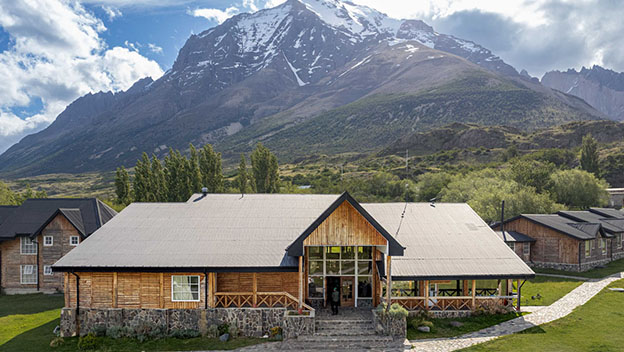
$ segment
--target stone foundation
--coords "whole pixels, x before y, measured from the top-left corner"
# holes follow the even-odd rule
[[[152,329],[158,329],[167,334],[177,330],[195,330],[205,335],[211,325],[220,325],[226,322],[230,327],[237,326],[240,336],[260,337],[268,333],[272,327],[281,327],[285,338],[292,338],[302,335],[310,335],[314,334],[315,320],[314,316],[286,315],[286,308],[226,308],[204,309],[151,309],[81,308],[78,321],[81,336],[97,330],[103,330],[116,327],[133,331],[139,331],[147,326]],[[61,312],[61,337],[76,336],[76,308],[63,308]]]
[[[373,316],[373,325],[377,334],[382,335],[405,338],[407,331],[407,319],[404,317],[393,317],[387,314],[380,314],[376,309],[372,310]]]
[[[611,261],[611,258],[601,260],[578,264],[553,263],[537,262],[533,262],[527,263],[530,267],[539,268],[546,268],[566,271],[577,272],[582,272],[587,271],[594,268],[598,266],[605,265]],[[616,259],[615,256],[614,254],[614,259]]]

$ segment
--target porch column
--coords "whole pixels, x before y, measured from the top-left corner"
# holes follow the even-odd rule
[[[389,310],[391,303],[391,294],[392,286],[391,265],[391,257],[389,254],[387,257],[387,305],[386,310]]]
[[[209,286],[208,297],[208,305],[211,309],[215,307],[215,296],[216,280],[215,273],[213,272],[209,272],[208,275],[208,282]]]
[[[257,297],[258,299],[257,291],[257,273],[253,273],[253,287],[252,285],[253,293],[253,307],[256,308],[257,306]]]
[[[298,307],[300,310],[303,306],[303,256],[299,256],[299,298]]]
[[[475,295],[476,297],[476,280],[472,280],[472,310],[474,310],[476,306],[475,304],[476,302]]]
[[[498,281],[497,288],[497,295],[500,296],[501,296],[502,286],[502,280],[499,279]]]
[[[519,313],[521,306],[521,288],[520,279],[517,279],[517,306],[516,308]]]
[[[430,284],[429,280],[426,280],[424,290],[425,288],[425,299],[424,308],[427,312],[429,309],[429,298],[430,288]]]

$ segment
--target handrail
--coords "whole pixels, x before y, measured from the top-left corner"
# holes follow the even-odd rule
[[[429,299],[451,300],[460,299],[472,299],[472,296],[428,296]],[[514,299],[518,296],[513,295],[511,296],[475,296],[475,299]],[[427,298],[423,296],[414,297],[412,296],[396,296],[390,298],[393,300],[424,300]]]
[[[287,298],[293,301],[299,305],[299,300],[288,292],[256,292],[255,295],[260,296],[282,296]],[[214,295],[217,296],[254,296],[254,292],[215,292]],[[314,311],[316,310],[304,302],[300,305],[310,311]]]

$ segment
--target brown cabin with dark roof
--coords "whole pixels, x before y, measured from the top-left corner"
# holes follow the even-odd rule
[[[88,236],[113,217],[117,213],[98,199],[66,199],[51,198],[47,199],[28,199],[20,206],[0,206],[0,286],[4,292],[9,294],[39,292],[49,293],[62,292],[64,288],[63,274],[51,271],[53,264],[77,246]]]

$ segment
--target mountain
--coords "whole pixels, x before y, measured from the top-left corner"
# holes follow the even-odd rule
[[[164,156],[169,147],[184,149],[191,143],[198,145],[212,143],[230,159],[248,151],[258,141],[264,141],[284,158],[292,158],[312,151],[329,152],[351,151],[355,148],[371,152],[408,133],[459,121],[495,125],[500,123],[531,129],[577,120],[600,119],[604,116],[576,97],[552,90],[519,75],[516,70],[486,49],[473,42],[438,33],[421,21],[393,19],[370,8],[336,0],[290,0],[276,7],[233,17],[221,24],[188,39],[170,70],[157,80],[142,79],[126,92],[92,94],[77,99],[45,130],[26,137],[0,156],[0,173],[7,175],[31,175],[56,172],[73,173],[113,169],[121,165],[132,166],[143,152]]]
[[[564,72],[558,71],[552,71],[545,73],[541,80],[542,84],[549,87],[578,97],[584,100],[596,109],[613,119],[619,121],[624,121],[624,73],[619,73],[596,65],[589,69],[584,67],[578,72],[572,68]]]

